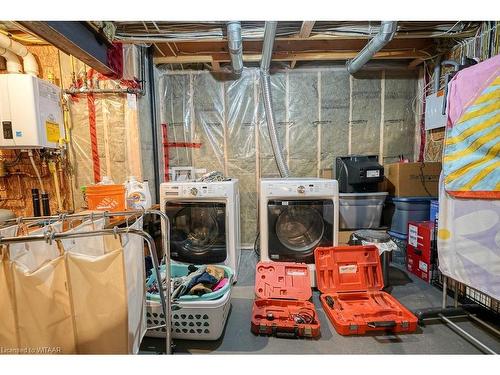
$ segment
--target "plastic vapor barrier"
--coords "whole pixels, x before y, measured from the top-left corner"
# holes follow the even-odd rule
[[[414,101],[417,81],[415,73],[387,71],[364,72],[351,77],[344,68],[325,68],[282,70],[271,73],[272,100],[279,139],[292,177],[323,177],[325,169],[333,169],[335,157],[352,153],[381,155],[384,162],[396,161],[401,153],[412,159],[415,139]],[[159,106],[161,123],[166,124],[168,143],[176,147],[169,147],[168,167],[185,166],[217,170],[240,180],[242,243],[247,246],[253,244],[257,230],[258,181],[260,177],[279,177],[268,134],[257,68],[245,68],[239,80],[231,80],[223,73],[212,73],[204,71],[171,71],[160,67],[158,73]],[[201,147],[190,147],[189,143],[201,143]]]

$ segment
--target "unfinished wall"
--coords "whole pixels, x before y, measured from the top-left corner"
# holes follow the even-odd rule
[[[483,61],[500,54],[500,21],[483,21],[478,31],[474,37],[467,38],[461,41],[456,43],[452,49],[441,56],[441,60],[453,60],[459,62],[465,57],[476,59],[478,61]],[[443,145],[445,137],[445,128],[439,128],[437,129],[429,130],[425,132],[425,142],[424,161],[442,161]],[[428,81],[432,82],[434,78],[433,73],[434,64],[431,62],[430,66],[424,63],[425,68],[422,68],[428,73]],[[440,88],[444,89],[445,75],[452,70],[448,67],[442,67],[440,79],[441,84]],[[425,90],[426,96],[434,92],[432,85]],[[424,89],[419,90],[419,97],[423,96]],[[421,80],[421,86],[423,86],[423,74]],[[423,106],[423,99],[419,104]]]
[[[31,193],[31,188],[41,189],[40,185],[29,159],[26,153],[20,154],[19,150],[0,150],[0,158],[4,163],[5,168],[0,179],[0,208],[12,210],[18,216],[31,216],[33,212]],[[39,68],[39,78],[50,80],[56,85],[60,85],[62,81],[59,65],[59,54],[57,48],[47,45],[27,47],[35,55]],[[55,185],[53,177],[49,170],[46,159],[42,157],[39,151],[34,150],[34,160],[40,172],[44,189],[49,193],[51,213],[56,213],[58,209],[55,193]],[[71,188],[69,181],[70,169],[65,158],[58,158],[57,173],[61,190],[62,205],[64,210],[72,210],[73,206]]]
[[[138,111],[149,114],[149,101],[142,101],[139,109],[136,96],[127,94],[95,94],[97,142],[101,176],[110,175],[116,183],[123,183],[128,175],[133,175],[143,179],[143,171],[153,171],[152,164],[146,159],[144,167],[142,159],[143,150],[152,155],[152,135],[139,129],[139,121],[150,128],[149,116],[139,119]],[[79,210],[84,205],[81,187],[94,183],[91,145],[90,141],[88,96],[84,94],[67,96],[70,119],[70,142],[67,147],[69,158],[59,158],[58,170],[64,211]],[[16,158],[16,152],[2,150],[0,154],[0,158],[6,162],[8,175],[0,178],[0,208],[12,209],[18,216],[28,216],[32,214],[31,189],[40,187],[28,158],[24,155],[15,165],[10,165]],[[73,77],[80,83],[91,70],[80,61],[60,52],[57,48],[47,45],[28,46],[39,64],[39,78],[51,81],[65,90],[74,84]],[[57,212],[54,183],[46,162],[36,151],[33,158],[40,169],[45,190],[50,194],[51,213]],[[116,88],[121,83],[100,77],[100,88]],[[124,50],[126,69],[130,65],[139,63],[127,58],[127,49],[136,47],[128,46]],[[140,140],[145,138],[144,147]]]
[[[112,178],[115,183],[123,184],[128,176],[133,175],[140,179],[143,178],[142,152],[138,101],[135,94],[94,94],[95,119],[97,135],[97,145],[100,177],[107,176]],[[68,147],[71,162],[73,166],[72,184],[74,192],[75,208],[80,210],[84,205],[81,187],[90,185],[97,182],[94,177],[89,116],[89,103],[87,94],[67,96],[70,115],[70,135],[71,141]],[[59,53],[63,88],[70,88],[74,83],[72,78],[74,75],[77,82],[84,80],[90,76],[90,69],[81,62],[63,53]],[[120,87],[120,82],[95,75],[99,78],[99,88],[115,88]],[[129,60],[124,58],[126,64]]]
[[[417,78],[414,72],[375,71],[350,77],[344,68],[288,69],[271,75],[273,101],[279,138],[293,177],[323,176],[323,169],[332,169],[335,157],[351,153],[364,154],[380,154],[385,163],[396,160],[400,154],[413,160],[415,137],[415,120],[413,104],[416,91]],[[240,179],[242,231],[242,243],[247,246],[253,244],[257,229],[257,219],[258,181],[260,177],[279,176],[271,149],[260,92],[259,73],[258,69],[245,69],[239,81],[227,81],[221,76],[199,71],[174,72],[160,68],[158,86],[160,102],[160,121],[167,125],[169,141],[186,142],[201,142],[201,148],[170,148],[169,166],[190,166],[221,171],[231,177]]]

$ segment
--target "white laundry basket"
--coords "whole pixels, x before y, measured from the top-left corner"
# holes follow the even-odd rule
[[[223,332],[226,323],[230,308],[231,295],[232,285],[227,292],[219,298],[214,300],[184,301],[178,301],[175,305],[175,310],[171,311],[172,319],[172,339],[198,340],[204,340],[206,341],[219,339]],[[148,300],[146,313],[148,329],[145,336],[152,337],[165,337],[166,327],[154,328],[148,328],[151,327],[165,325],[165,321],[160,302]]]

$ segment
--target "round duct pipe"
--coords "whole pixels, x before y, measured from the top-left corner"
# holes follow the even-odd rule
[[[351,60],[347,61],[347,69],[350,74],[353,74],[360,70],[370,59],[388,43],[392,40],[397,30],[397,21],[382,21],[380,27],[379,31],[367,44],[360,52],[356,57]]]
[[[289,177],[289,170],[284,158],[281,146],[278,139],[274,113],[272,105],[271,86],[269,71],[272,55],[273,46],[276,32],[277,22],[275,21],[265,21],[265,27],[262,56],[261,61],[260,70],[261,86],[267,125],[271,143],[277,166],[281,177]]]
[[[243,68],[243,53],[242,42],[241,27],[241,23],[237,21],[231,21],[227,23],[227,28],[228,46],[231,59],[232,67],[233,72],[237,75],[241,75]]]

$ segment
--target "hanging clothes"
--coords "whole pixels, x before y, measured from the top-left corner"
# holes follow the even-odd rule
[[[480,291],[500,301],[500,201],[496,200],[492,201],[472,199],[455,199],[445,191],[443,182],[441,179],[439,196],[438,247],[439,269],[444,275]]]
[[[448,107],[448,124],[446,132],[443,155],[443,168],[445,189],[451,196],[461,198],[492,199],[500,199],[500,55],[458,72],[449,84]]]

